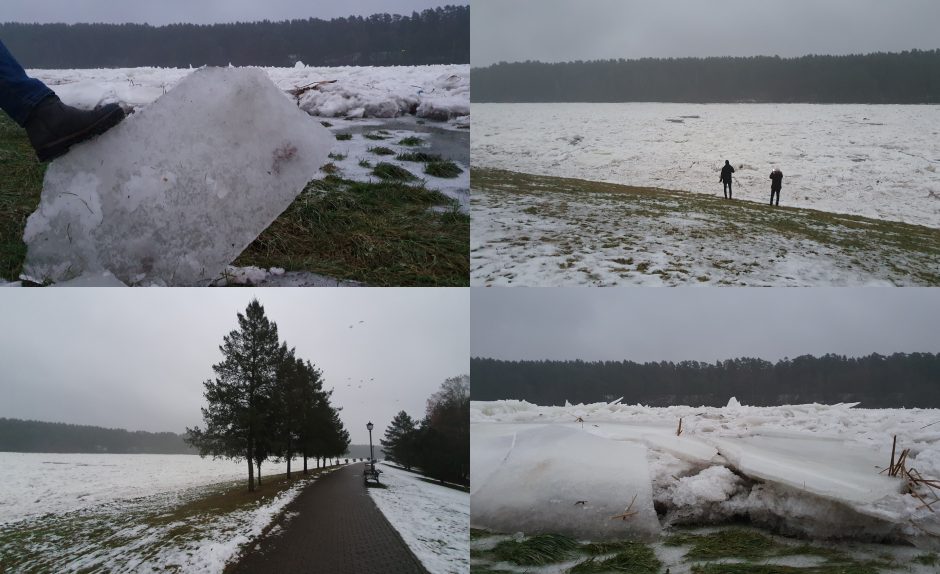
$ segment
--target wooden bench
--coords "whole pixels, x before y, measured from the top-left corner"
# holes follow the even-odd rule
[[[379,476],[382,471],[378,469],[374,469],[367,463],[363,471],[364,484],[368,485],[369,480],[373,480],[376,484],[380,484]]]

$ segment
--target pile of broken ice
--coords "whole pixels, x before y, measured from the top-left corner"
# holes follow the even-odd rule
[[[23,275],[36,282],[60,282],[82,277],[114,277],[127,284],[206,285],[217,277],[291,202],[319,172],[335,140],[317,121],[301,110],[257,68],[207,68],[194,71],[168,93],[95,140],[80,145],[48,167],[39,209],[28,218],[23,241],[29,246]]]
[[[940,518],[917,497],[933,500],[929,490],[911,494],[911,485],[882,471],[889,465],[893,435],[911,452],[907,465],[940,479],[940,431],[929,423],[940,420],[938,410],[867,410],[848,405],[803,405],[761,408],[740,406],[733,400],[726,408],[688,407],[655,408],[604,403],[544,408],[521,401],[472,402],[471,410],[471,525],[503,532],[560,533],[584,539],[650,538],[670,524],[711,524],[736,519],[750,520],[786,533],[822,538],[853,538],[869,540],[902,540],[935,547],[940,543]],[[680,417],[683,431],[677,435]]]

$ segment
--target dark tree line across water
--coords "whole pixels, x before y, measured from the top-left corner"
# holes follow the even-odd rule
[[[940,103],[940,50],[912,50],[899,53],[880,53],[840,56],[814,55],[792,58],[768,57],[764,56],[582,61],[559,63],[526,62],[497,64],[471,70],[472,102],[668,102],[701,103],[773,102],[780,103],[842,103],[905,104]]]
[[[924,353],[896,353],[888,356],[876,354],[856,358],[830,354],[817,357],[806,355],[773,363],[757,358],[741,358],[708,363],[694,361],[637,363],[630,361],[507,361],[484,358],[471,358],[471,371],[475,380],[472,400],[518,399],[541,405],[564,405],[566,400],[572,403],[611,401],[621,397],[625,403],[655,406],[683,405],[702,406],[724,406],[733,395],[743,404],[758,406],[772,406],[785,404],[859,402],[865,408],[940,408],[940,354]]]
[[[94,426],[47,422],[6,418],[0,418],[0,452],[78,453],[151,454],[194,454],[198,452],[184,442],[184,435],[168,432],[153,433],[144,431],[131,431]]]
[[[202,25],[178,24],[157,27],[144,24],[44,24],[0,23],[0,38],[26,68],[107,68],[147,66],[178,67],[217,65],[292,66],[298,61],[317,66],[364,65],[384,66],[470,63],[470,6],[446,6],[413,13],[409,16],[381,14],[324,20],[319,19]]]

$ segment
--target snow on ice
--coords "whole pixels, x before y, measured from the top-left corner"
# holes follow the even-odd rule
[[[386,489],[368,488],[369,493],[378,507],[424,566],[432,574],[465,574],[469,572],[469,541],[470,499],[468,494],[447,487],[429,483],[414,474],[383,463],[381,480],[386,484]]]
[[[588,503],[624,506],[624,490],[639,493],[633,509],[641,511],[628,520],[647,520],[642,504],[650,496],[658,512],[650,520],[654,531],[671,524],[707,524],[740,517],[792,534],[823,538],[889,539],[933,547],[940,547],[940,520],[917,496],[933,500],[932,494],[882,472],[889,464],[893,436],[897,436],[899,448],[911,448],[907,466],[928,477],[940,479],[940,430],[931,424],[940,420],[940,411],[927,409],[858,409],[854,404],[765,407],[742,406],[732,399],[725,408],[679,406],[660,408],[605,403],[543,407],[515,400],[471,403],[472,525],[507,532],[567,532],[588,538],[602,538],[611,520],[606,510],[591,517],[594,523],[586,530],[582,522]],[[582,437],[580,447],[561,446],[568,435]],[[556,477],[548,481],[541,477],[542,468],[550,468]],[[641,522],[632,527],[644,533],[649,527]],[[681,436],[675,435],[679,420],[683,419]],[[640,473],[613,468],[623,464]],[[488,510],[502,506],[502,515]]]
[[[484,483],[474,490],[472,505],[472,521],[502,532],[538,532],[553,524],[551,531],[575,537],[598,540],[629,537],[647,539],[659,532],[659,526],[653,505],[645,445],[608,440],[564,426],[549,426],[513,432],[513,445]],[[471,468],[478,462],[472,458]]]
[[[469,91],[469,65],[451,65],[388,67],[311,67],[296,65],[292,68],[261,68],[281,90],[299,92],[309,86],[297,97],[300,107],[314,116],[391,118],[414,113],[419,117],[441,120],[452,120],[457,125],[464,123],[470,112]],[[151,103],[191,73],[193,69],[143,68],[64,70],[29,70],[30,75],[47,83],[70,105],[87,108],[106,103],[119,103],[125,107],[137,108]]]
[[[734,198],[765,203],[769,201],[771,168],[777,166],[785,173],[780,204],[903,222],[940,228],[940,139],[935,135],[940,124],[940,109],[936,106],[900,105],[710,104],[631,103],[627,104],[475,104],[471,145],[473,165],[538,174],[722,195],[717,173],[727,158],[735,168]]]
[[[78,146],[47,169],[40,207],[29,217],[23,239],[29,247],[23,273],[38,282],[67,280],[85,273],[108,271],[127,284],[205,285],[213,279],[290,204],[326,161],[334,139],[308,115],[298,110],[258,69],[205,68],[189,76],[172,91],[94,141]]]

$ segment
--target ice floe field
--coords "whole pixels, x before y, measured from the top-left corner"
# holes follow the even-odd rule
[[[593,572],[611,571],[597,562],[648,555],[673,572],[936,572],[940,544],[940,519],[933,509],[938,490],[910,478],[940,479],[940,409],[862,409],[853,404],[744,407],[733,399],[723,408],[681,406],[654,408],[616,402],[545,407],[518,401],[471,402],[471,521],[474,571],[490,571]],[[902,476],[888,477],[894,436],[897,440],[895,460],[908,448]],[[819,570],[761,570],[756,564],[810,568]],[[532,558],[549,549],[558,553],[554,558]],[[722,569],[709,565],[713,559],[730,564]],[[585,541],[608,546],[585,547]],[[637,572],[661,572],[658,567]]]
[[[471,139],[472,173],[471,286],[523,286],[618,285],[847,286],[866,285],[933,286],[940,284],[940,137],[940,110],[933,106],[709,105],[651,104],[474,104],[474,126]],[[733,201],[724,200],[717,174],[726,157],[736,167]],[[769,206],[769,172],[776,165],[785,175],[779,208]]]
[[[267,481],[255,497],[247,496],[245,465],[230,461],[205,459],[192,455],[149,455],[0,453],[0,477],[5,485],[0,491],[0,565],[10,572],[149,572],[154,571],[221,572],[227,562],[235,557],[241,547],[259,537],[281,510],[315,477],[297,478],[298,460],[293,465],[295,480],[289,483],[275,476],[286,471],[286,463],[262,465],[262,481]]]
[[[613,183],[723,195],[717,174],[727,158],[735,168],[734,198],[763,203],[769,201],[769,173],[774,165],[784,172],[781,205],[863,216],[940,228],[940,107],[927,105],[699,104],[641,103],[601,104],[473,104],[474,122],[471,145],[474,166]]]

